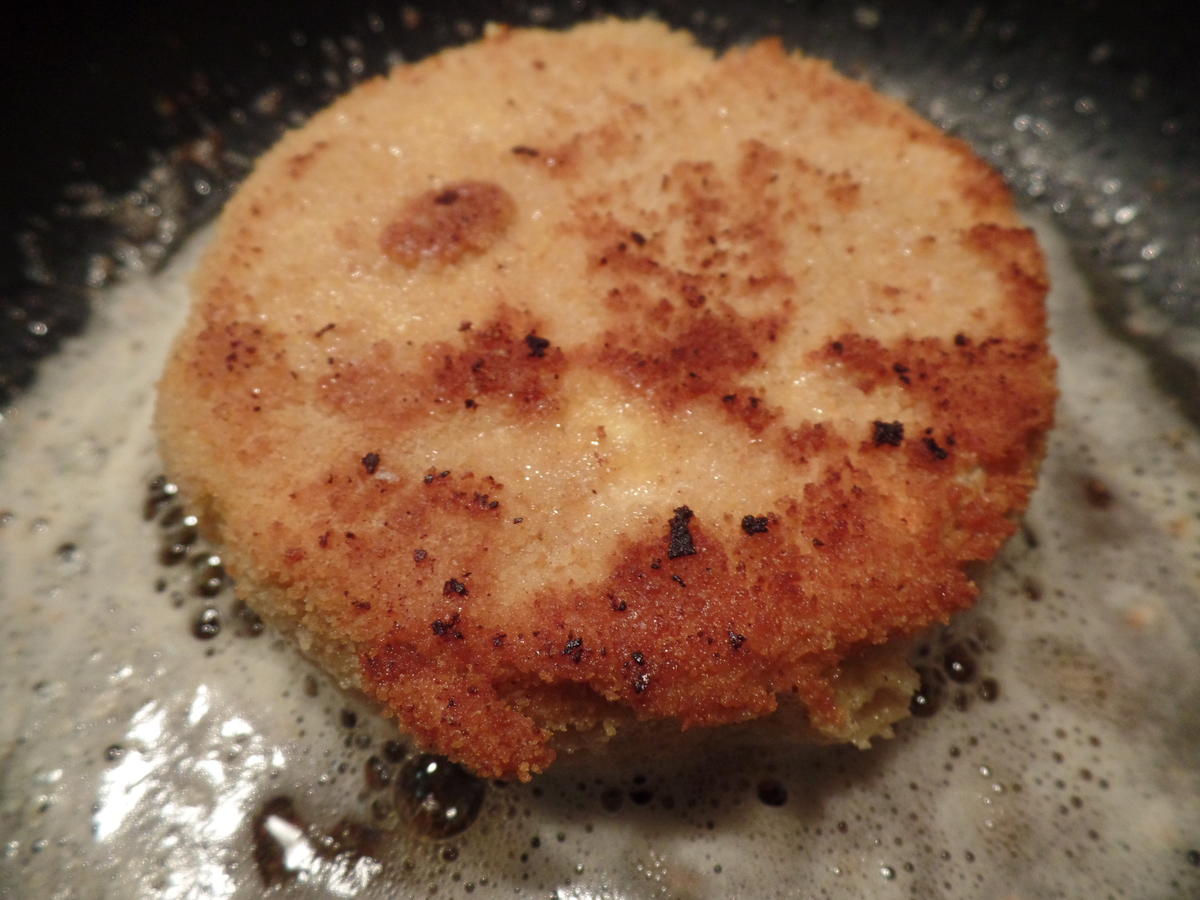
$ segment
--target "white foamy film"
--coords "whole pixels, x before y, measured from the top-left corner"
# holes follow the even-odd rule
[[[479,819],[460,836],[436,842],[407,822],[411,812],[393,802],[399,752],[389,725],[322,679],[294,650],[237,617],[229,588],[198,597],[194,544],[172,568],[157,563],[164,527],[142,519],[147,483],[158,471],[150,425],[154,381],[187,302],[181,277],[194,263],[198,241],[161,276],[123,287],[101,302],[88,335],[68,345],[0,428],[0,574],[4,646],[0,661],[0,897],[254,897],[268,879],[282,895],[353,896],[768,897],[1180,897],[1200,894],[1200,551],[1200,440],[1145,377],[1142,359],[1102,331],[1062,242],[1043,228],[1053,270],[1052,318],[1063,393],[1048,461],[1026,525],[990,572],[982,602],[928,651],[923,664],[947,672],[936,715],[903,723],[896,740],[871,749],[742,748],[743,739],[679,758],[566,763],[529,786],[489,787]]]

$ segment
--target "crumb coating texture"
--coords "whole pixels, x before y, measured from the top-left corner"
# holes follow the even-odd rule
[[[866,676],[879,651],[968,605],[977,592],[964,567],[994,555],[1028,501],[1054,405],[1053,364],[1046,348],[1043,258],[999,177],[967,149],[897,103],[769,40],[718,58],[658,24],[603,22],[564,32],[502,30],[364,84],[269,151],[228,207],[195,281],[195,305],[161,383],[157,423],[169,472],[207,515],[245,597],[345,680],[379,700],[414,738],[488,776],[525,778],[554,761],[556,734],[574,729],[602,733],[629,719],[667,719],[688,727],[746,721],[797,700],[818,736],[861,741],[902,715],[911,677],[895,658]],[[894,702],[872,705],[870,695],[891,685]]]

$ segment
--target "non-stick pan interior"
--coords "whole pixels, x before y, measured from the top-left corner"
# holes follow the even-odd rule
[[[258,896],[265,887],[304,896],[1047,896],[1178,897],[1200,894],[1200,399],[1200,51],[1182,6],[1079,3],[378,4],[271,4],[253,8],[193,3],[131,9],[24,10],[7,36],[0,334],[0,461],[0,709],[0,896]],[[187,302],[180,280],[197,233],[281,131],[389,65],[475,38],[487,20],[558,27],[604,13],[658,16],[719,48],[771,34],[897,96],[973,146],[1003,173],[1048,247],[1056,280],[1053,319],[1064,397],[1042,487],[1021,532],[991,571],[978,610],[923,644],[923,666],[968,677],[933,677],[937,714],[908,722],[894,742],[871,751],[771,747],[759,737],[718,742],[666,759],[647,751],[570,764],[529,786],[483,784],[413,755],[365,704],[340,692],[240,606],[201,542],[183,539],[186,513],[158,481],[143,400],[155,380],[146,322]],[[96,410],[91,387],[134,397]]]

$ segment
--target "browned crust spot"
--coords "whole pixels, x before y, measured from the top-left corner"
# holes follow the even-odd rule
[[[1042,443],[1053,418],[1053,395],[1045,387],[1053,378],[1054,363],[1041,341],[1015,341],[994,336],[977,341],[960,334],[952,343],[935,338],[907,338],[890,347],[875,339],[852,333],[841,335],[813,355],[831,362],[864,393],[891,387],[905,392],[924,411],[925,425],[948,437],[959,451],[970,453],[992,474],[1031,479],[1030,460],[1040,458]]]
[[[432,410],[476,409],[486,404],[501,404],[515,416],[535,419],[555,410],[559,401],[560,379],[568,364],[562,349],[538,333],[537,321],[504,307],[491,322],[465,329],[459,328],[450,339],[425,345],[415,354],[386,340],[372,341],[368,352],[349,360],[332,359],[317,386],[319,401],[341,414],[355,418],[367,416],[399,427]],[[420,369],[407,368],[402,361],[416,357],[424,361]]]
[[[495,183],[475,180],[451,182],[438,189],[426,191],[408,200],[397,215],[384,227],[379,239],[380,249],[392,260],[406,267],[413,267],[424,261],[448,264],[457,262],[465,255],[486,252],[505,234],[515,217],[516,205],[508,192]]]
[[[599,582],[543,592],[506,621],[503,636],[477,622],[467,602],[460,606],[454,628],[463,637],[448,641],[427,626],[400,619],[362,655],[367,690],[394,706],[405,726],[434,745],[467,754],[485,775],[508,775],[525,763],[537,771],[554,758],[546,725],[580,715],[577,701],[557,703],[538,686],[572,684],[586,689],[598,710],[617,700],[641,717],[672,717],[687,727],[739,721],[773,711],[780,691],[800,694],[815,722],[835,727],[843,716],[834,694],[842,660],[856,650],[910,633],[968,604],[975,592],[935,528],[905,537],[884,493],[863,473],[844,467],[805,487],[800,498],[770,518],[770,528],[754,528],[754,540],[727,544],[715,538],[697,517],[687,522],[693,552],[671,557],[661,534],[625,543],[612,557],[609,575]],[[953,489],[942,479],[928,502],[952,501]],[[472,591],[489,589],[486,572],[475,571]],[[532,694],[540,698],[533,708],[520,701]],[[428,682],[431,691],[413,689]]]
[[[496,180],[533,186],[570,206],[555,225],[580,267],[570,275],[591,300],[588,337],[555,331],[554,318],[496,281],[491,310],[443,316],[432,339],[409,342],[370,312],[320,306],[291,333],[292,309],[257,318],[258,297],[293,274],[270,269],[265,216],[282,215],[318,175],[322,141],[273,162],[286,185],[256,177],[254,204],[230,230],[166,381],[177,392],[165,448],[202,436],[214,469],[235,457],[243,488],[270,467],[274,438],[299,457],[292,424],[309,416],[346,439],[330,455],[298,464],[295,482],[260,503],[270,514],[243,517],[228,557],[246,586],[269,594],[281,620],[307,628],[329,647],[324,659],[383,703],[415,739],[492,777],[524,777],[551,764],[556,732],[621,716],[666,717],[689,727],[739,721],[772,711],[782,693],[797,693],[817,727],[839,728],[838,682],[848,659],[946,617],[976,594],[962,566],[994,555],[1027,499],[1053,412],[1052,371],[1044,329],[1045,272],[1033,235],[1013,222],[1004,185],[962,145],[815,63],[787,62],[776,41],[717,62],[719,77],[772,93],[785,64],[806,104],[832,109],[829,131],[872,122],[897,142],[940,144],[959,200],[984,224],[925,237],[920,246],[969,258],[995,284],[982,292],[1000,318],[953,336],[877,339],[846,324],[814,326],[804,312],[821,303],[787,242],[800,233],[821,253],[852,240],[815,214],[832,210],[847,220],[871,210],[873,185],[752,138],[726,148],[720,165],[685,154],[653,174],[653,204],[609,172],[635,156],[653,125],[640,103],[619,100],[607,124],[571,121],[549,133],[511,135],[493,149]],[[539,540],[537,516],[521,506],[524,488],[513,476],[433,468],[405,458],[432,427],[482,420],[549,431],[570,406],[562,385],[587,381],[601,375],[608,395],[650,409],[665,423],[698,406],[737,425],[726,436],[761,448],[761,463],[779,473],[776,495],[750,509],[708,509],[701,494],[671,499],[649,521],[621,523],[624,538],[530,596],[514,597],[501,558],[515,541]],[[519,227],[514,199],[498,182],[462,180],[403,199],[366,254],[387,274],[437,288],[440,268],[490,251]],[[798,367],[834,382],[835,393],[866,396],[861,421],[808,421],[770,395],[784,338]],[[886,271],[870,289],[891,309],[918,302],[920,285]],[[397,71],[396,84],[436,84],[445,58]],[[198,474],[184,471],[199,502],[228,503]],[[256,430],[263,413],[281,413],[271,429]]]
[[[293,180],[300,180],[308,171],[311,166],[329,145],[327,141],[321,140],[315,142],[307,151],[295,154],[288,158],[286,165],[289,177]]]

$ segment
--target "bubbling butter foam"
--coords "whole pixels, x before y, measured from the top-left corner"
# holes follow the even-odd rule
[[[683,754],[627,752],[567,762],[531,785],[482,785],[410,752],[388,722],[338,688],[237,604],[220,571],[219,548],[205,548],[161,482],[147,490],[159,470],[150,425],[154,381],[188,306],[184,280],[207,237],[198,235],[167,269],[108,292],[84,337],[68,345],[0,424],[0,593],[4,641],[0,674],[0,896],[258,897],[265,882],[295,896],[491,895],[580,897],[737,896],[905,897],[1184,896],[1200,892],[1200,525],[1200,438],[1146,376],[1144,359],[1103,330],[1064,241],[1041,226],[1054,286],[1049,302],[1062,394],[1042,481],[1021,531],[989,570],[981,603],[917,650],[925,681],[917,716],[872,750],[775,746],[766,728],[723,731]]]

